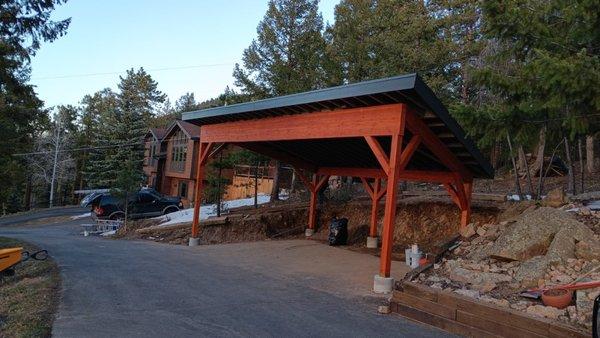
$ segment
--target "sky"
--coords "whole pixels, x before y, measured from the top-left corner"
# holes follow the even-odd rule
[[[267,0],[105,0],[101,1],[85,0],[71,0],[52,12],[52,20],[58,20],[71,17],[71,23],[66,35],[50,43],[44,43],[31,62],[32,71],[30,82],[36,87],[36,91],[47,107],[63,104],[78,104],[84,95],[109,87],[116,90],[119,78],[127,69],[144,67],[158,83],[159,90],[167,94],[172,103],[186,92],[193,92],[198,102],[220,95],[227,85],[233,86],[232,72],[235,62],[240,63],[243,51],[256,36],[256,27],[267,10]],[[332,23],[334,7],[340,0],[321,0],[319,6],[325,22]]]

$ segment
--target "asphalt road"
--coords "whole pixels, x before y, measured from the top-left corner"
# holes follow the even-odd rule
[[[20,227],[0,227],[0,235],[28,240],[48,250],[60,267],[63,280],[61,304],[53,327],[53,337],[124,337],[251,336],[323,336],[332,337],[365,336],[434,337],[451,336],[438,330],[408,321],[396,315],[380,315],[376,313],[376,305],[382,302],[380,298],[363,297],[336,291],[336,281],[315,276],[300,277],[285,274],[285,266],[276,271],[269,268],[271,255],[267,254],[256,258],[255,263],[236,264],[227,259],[228,246],[223,245],[216,249],[193,248],[142,241],[113,240],[79,235],[78,220],[61,224]],[[27,221],[26,215],[18,215],[18,222]],[[62,210],[67,213],[80,214],[81,210]],[[244,244],[239,244],[234,248],[243,253]],[[57,216],[56,211],[45,211],[46,215]],[[4,219],[4,224],[13,224],[17,222]]]
[[[0,217],[0,228],[6,226],[17,225],[22,223],[40,220],[46,218],[64,216],[68,216],[79,215],[90,211],[89,208],[83,208],[76,206],[71,206],[67,207],[62,207],[42,209],[30,212],[27,212],[15,215]]]

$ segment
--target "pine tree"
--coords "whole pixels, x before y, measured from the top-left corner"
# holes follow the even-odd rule
[[[166,95],[159,91],[157,82],[153,80],[151,76],[141,67],[137,72],[133,68],[126,71],[126,77],[120,77],[120,82],[118,86],[119,90],[119,95],[120,108],[122,110],[141,117],[146,124],[149,124],[160,104],[165,101]]]
[[[30,61],[43,42],[51,42],[65,34],[71,19],[57,21],[51,20],[51,14],[57,6],[65,2],[60,0],[9,0],[0,2],[0,167],[0,187],[0,209],[9,212],[18,211],[22,206],[14,204],[22,200],[21,196],[25,195],[26,185],[29,180],[26,164],[22,158],[12,156],[12,154],[27,152],[33,149],[35,136],[49,123],[47,112],[42,109],[43,102],[38,99],[33,86],[28,84],[30,72]]]
[[[236,84],[249,99],[254,99],[300,92],[323,87],[326,82],[326,78],[323,65],[325,54],[325,41],[322,35],[323,21],[318,11],[318,0],[269,0],[267,13],[257,27],[257,37],[243,53],[243,67],[236,63],[233,74]]]

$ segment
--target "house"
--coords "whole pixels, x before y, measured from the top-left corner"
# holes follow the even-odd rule
[[[194,157],[197,156],[200,133],[200,128],[190,123],[179,120],[175,120],[166,131],[162,142],[165,149],[165,164],[163,173],[162,184],[158,190],[162,193],[169,195],[181,197],[184,205],[193,205],[196,168],[192,165],[195,161]]]
[[[164,195],[179,196],[186,207],[194,205],[194,190],[196,179],[196,168],[192,163],[196,163],[200,137],[200,127],[196,125],[180,120],[175,120],[166,128],[150,128],[145,137],[145,149],[144,172],[147,178],[146,185],[155,189]],[[272,162],[261,163],[260,167],[239,165],[232,169],[224,169],[221,176],[231,183],[224,188],[224,200],[252,197],[254,193],[255,171],[257,174],[258,194],[269,194],[272,189],[274,169]],[[290,168],[284,168],[280,174],[280,181],[283,187],[289,187],[292,174]],[[222,151],[222,155],[241,150],[233,145]],[[205,175],[205,186],[207,184]]]
[[[147,180],[146,185],[154,188],[159,191],[161,191],[165,160],[164,155],[166,151],[166,145],[162,142],[166,132],[166,128],[150,128],[146,134],[144,140],[145,149],[143,169],[145,176],[146,174]]]

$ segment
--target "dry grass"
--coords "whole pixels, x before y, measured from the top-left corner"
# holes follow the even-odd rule
[[[48,258],[45,262],[32,260],[17,265],[14,276],[0,277],[0,337],[51,337],[51,329],[58,303],[58,295],[60,287],[60,277],[58,267],[52,259]],[[28,243],[13,239],[0,237],[0,248],[21,247],[30,252],[34,252],[40,249]]]

